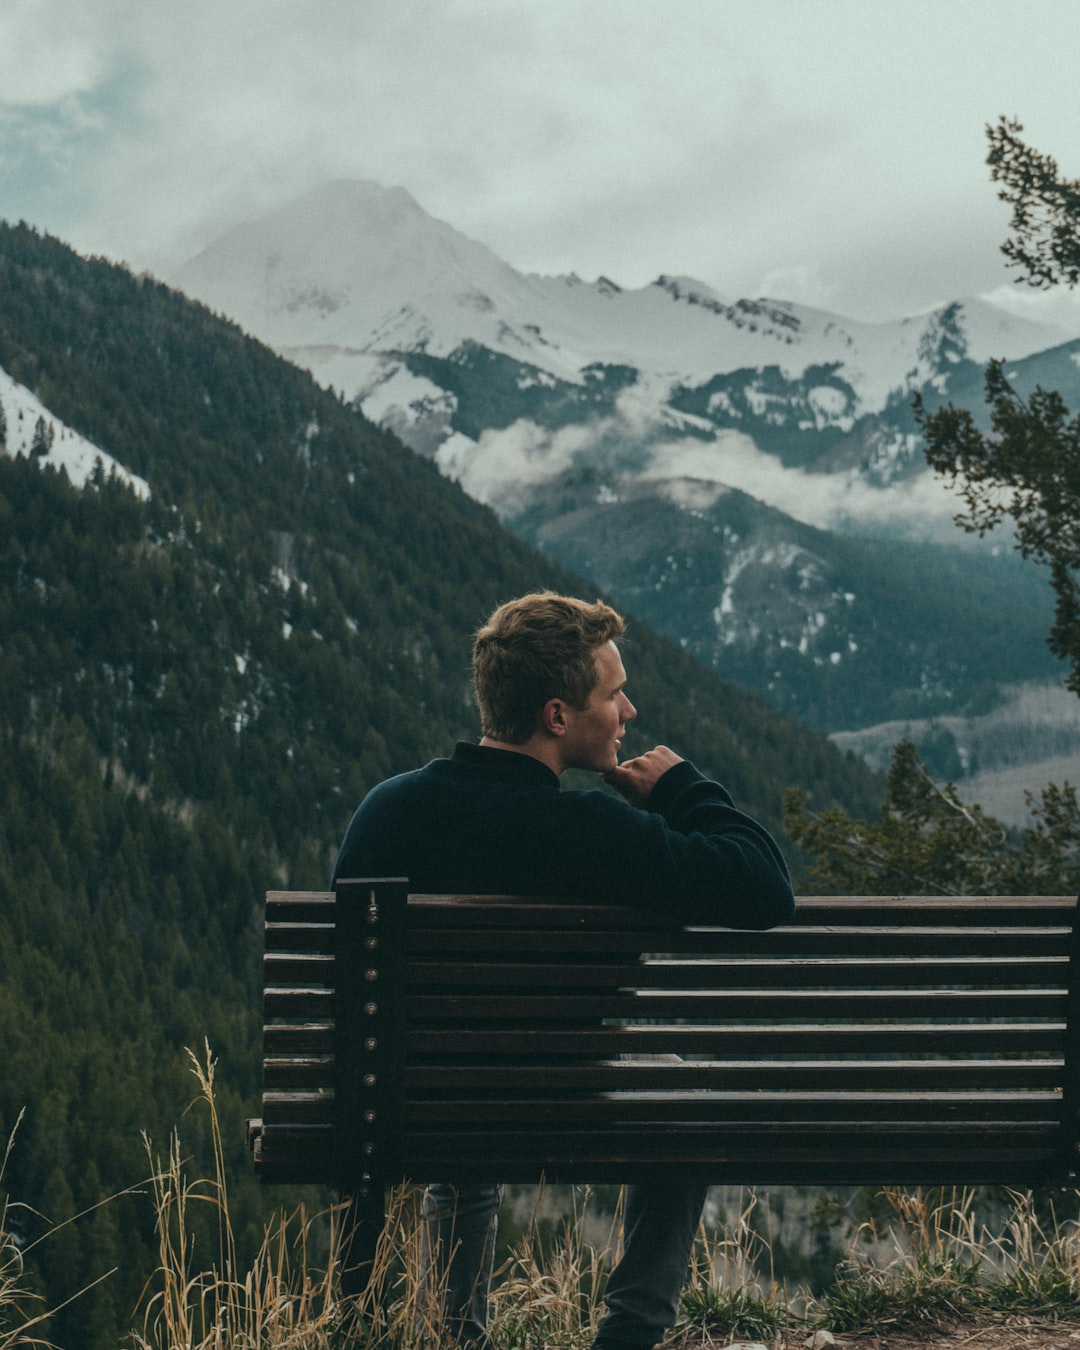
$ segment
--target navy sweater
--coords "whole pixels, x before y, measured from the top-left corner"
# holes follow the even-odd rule
[[[703,777],[688,760],[675,765],[657,782],[644,811],[600,791],[560,790],[559,778],[537,759],[513,752],[459,742],[451,758],[434,760],[423,768],[386,780],[365,797],[348,827],[334,870],[334,878],[402,876],[416,893],[541,894],[584,897],[653,908],[685,923],[711,923],[740,928],[767,928],[790,919],[795,907],[787,866],[774,840],[757,822],[737,810],[725,788]]]

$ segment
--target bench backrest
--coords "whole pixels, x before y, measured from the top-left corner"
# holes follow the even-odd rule
[[[332,1182],[344,1189],[411,1178],[595,1181],[687,1176],[752,1184],[1006,1183],[1037,1186],[1075,1183],[1080,1119],[1080,943],[1074,897],[802,897],[793,924],[766,932],[673,927],[644,910],[539,898],[408,895],[405,881],[343,881],[334,893],[270,893],[267,899],[264,1097],[257,1160],[265,1180]]]

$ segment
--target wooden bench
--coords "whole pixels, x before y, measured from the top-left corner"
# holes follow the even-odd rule
[[[690,1177],[759,1186],[1001,1183],[1025,1188],[1076,1187],[1080,1170],[1080,929],[1074,897],[802,897],[792,924],[764,932],[675,926],[641,909],[545,898],[410,895],[405,880],[341,881],[335,893],[268,893],[266,914],[263,1116],[247,1127],[257,1173],[265,1182],[325,1182],[354,1197],[368,1234],[360,1246],[368,1260],[380,1221],[383,1189],[402,1180],[598,1182]]]

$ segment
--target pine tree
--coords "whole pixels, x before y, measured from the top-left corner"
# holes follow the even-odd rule
[[[965,530],[983,535],[1011,519],[1020,553],[1047,565],[1056,602],[1055,622],[1047,640],[1053,653],[1070,663],[1067,685],[1080,695],[1080,416],[1072,416],[1058,392],[1038,389],[1026,400],[1017,394],[1005,375],[1002,361],[991,361],[986,372],[986,398],[991,410],[990,434],[981,433],[969,411],[948,406],[931,415],[916,398],[916,415],[926,440],[927,461],[958,489],[966,509],[956,518]],[[1020,141],[1021,124],[1003,118],[988,130],[992,178],[1004,185],[999,195],[1013,206],[1012,233],[1002,250],[1032,286],[1075,285],[1080,276],[1080,181],[1062,180],[1055,162]]]
[[[31,458],[43,458],[48,456],[54,443],[55,431],[51,423],[47,424],[43,417],[39,415],[36,421],[30,451]]]

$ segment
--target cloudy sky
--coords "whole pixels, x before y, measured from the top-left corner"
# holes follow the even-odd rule
[[[0,0],[0,218],[23,219],[77,246],[165,276],[216,234],[330,178],[355,177],[406,187],[427,211],[486,244],[519,270],[609,277],[625,287],[645,285],[663,271],[702,279],[727,299],[770,294],[872,321],[918,312],[942,301],[1007,288],[1015,306],[1033,298],[1014,284],[999,251],[1008,220],[985,168],[985,126],[1003,113],[1021,118],[1029,142],[1057,158],[1066,176],[1080,177],[1080,9],[1075,0],[630,0],[138,0]],[[1054,309],[1080,332],[1080,298],[1053,296]]]

